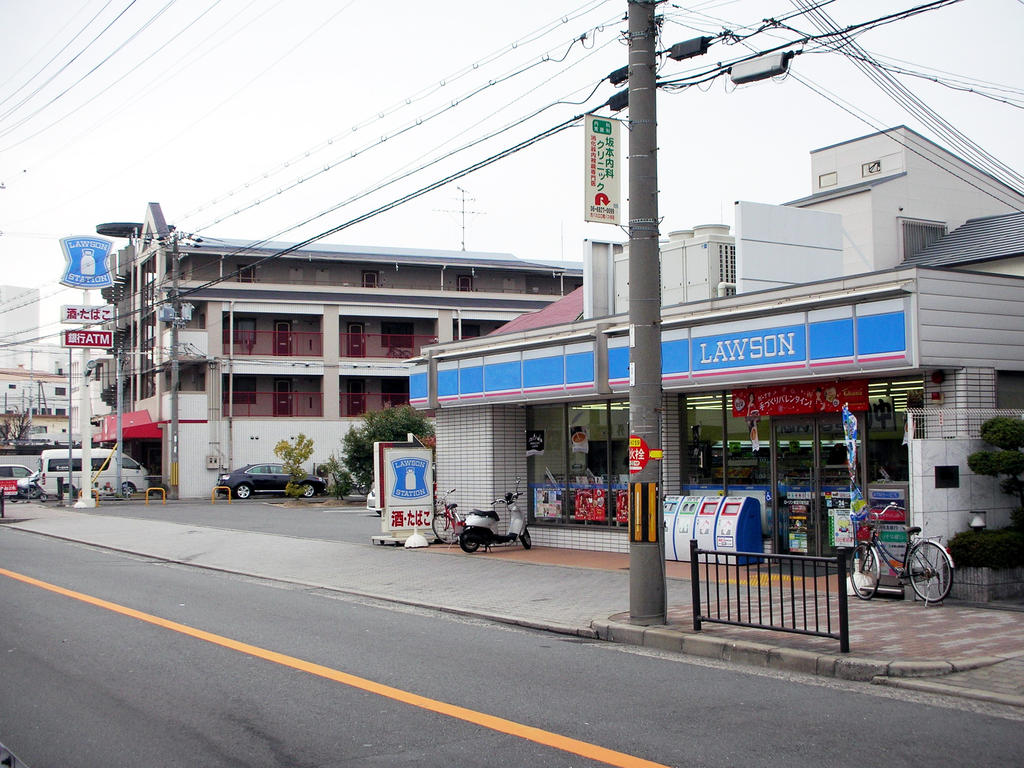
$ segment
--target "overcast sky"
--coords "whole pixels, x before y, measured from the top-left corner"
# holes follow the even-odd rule
[[[200,236],[295,241],[331,230],[603,104],[616,89],[601,79],[627,62],[625,0],[519,0],[515,2],[321,0],[0,0],[0,284],[41,288],[43,329],[56,332],[60,303],[81,303],[81,292],[58,287],[63,264],[58,237],[94,233],[99,222],[141,221],[148,201],[160,202],[168,222]],[[845,56],[813,42],[800,46],[787,77],[736,87],[724,76],[684,90],[660,92],[658,104],[662,233],[706,223],[731,223],[734,200],[782,203],[811,193],[809,151],[902,123],[949,147],[919,116],[892,100]],[[578,125],[418,199],[331,235],[326,242],[502,252],[528,259],[579,260],[582,238],[625,240],[617,227],[582,222],[583,138]],[[1012,170],[1024,170],[1024,59],[1020,42],[1024,13],[1022,0],[966,0],[864,32],[855,39],[876,60],[926,77],[904,74],[901,82],[938,115]],[[718,65],[819,31],[800,9],[814,0],[706,0],[663,4],[662,47],[703,34],[717,38],[706,57],[661,66],[662,80],[708,72]],[[840,28],[921,5],[888,0],[816,0]],[[786,25],[754,34],[768,17]]]

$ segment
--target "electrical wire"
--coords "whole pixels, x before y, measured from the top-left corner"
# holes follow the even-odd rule
[[[1024,184],[1024,177],[986,151],[926,104],[892,75],[876,65],[867,52],[854,40],[845,34],[823,9],[809,9],[807,17],[815,26],[827,33],[835,33],[842,43],[837,46],[838,51],[845,54],[848,48],[858,54],[850,59],[854,65],[894,101],[920,120],[938,135],[944,138],[958,153],[996,179],[1018,192]],[[953,4],[961,0],[940,1],[930,5],[941,7]],[[805,0],[791,0],[799,9],[806,6]]]
[[[0,150],[1,153],[19,146],[35,138],[77,114],[85,104],[106,93],[112,88],[135,73],[138,67],[130,67],[125,70],[123,74],[105,86],[99,94],[90,95],[86,100],[30,134]],[[215,0],[212,4],[208,6],[197,16],[173,35],[169,37],[157,48],[147,55],[147,59],[157,55],[177,41],[184,34],[220,4],[223,0]],[[107,114],[103,119],[109,121],[111,116]],[[4,132],[0,132],[0,136],[4,136]],[[68,90],[75,86],[71,85]]]
[[[22,118],[16,123],[0,130],[0,136],[5,136],[12,132],[32,118],[59,100],[71,90],[93,74],[98,70],[152,24],[179,0],[168,0],[168,2],[139,28],[99,62],[78,79],[29,115]],[[33,96],[39,92],[40,88],[17,105],[0,116],[0,120],[5,119],[22,106]],[[137,0],[132,0],[125,10],[96,37],[93,42],[108,30]],[[44,85],[52,81],[51,77]]]

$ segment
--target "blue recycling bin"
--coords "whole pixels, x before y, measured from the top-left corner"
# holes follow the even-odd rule
[[[757,498],[744,496],[708,497],[686,496],[674,505],[673,522],[671,536],[666,538],[666,559],[689,562],[690,540],[695,538],[699,549],[731,552],[764,552],[761,531],[761,505]]]

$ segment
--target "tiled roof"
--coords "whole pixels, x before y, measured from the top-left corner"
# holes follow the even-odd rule
[[[905,263],[923,266],[937,267],[958,265],[1024,255],[1024,213],[1019,212],[969,220],[951,233],[932,244],[916,255],[905,259]]]
[[[557,301],[538,311],[524,314],[510,321],[489,334],[494,335],[519,332],[574,322],[580,318],[583,310],[583,287],[581,286]]]

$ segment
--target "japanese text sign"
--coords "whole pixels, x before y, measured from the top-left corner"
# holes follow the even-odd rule
[[[620,144],[619,136],[620,130],[618,121],[593,115],[586,115],[585,123],[585,221],[614,224],[618,225],[621,221]]]

